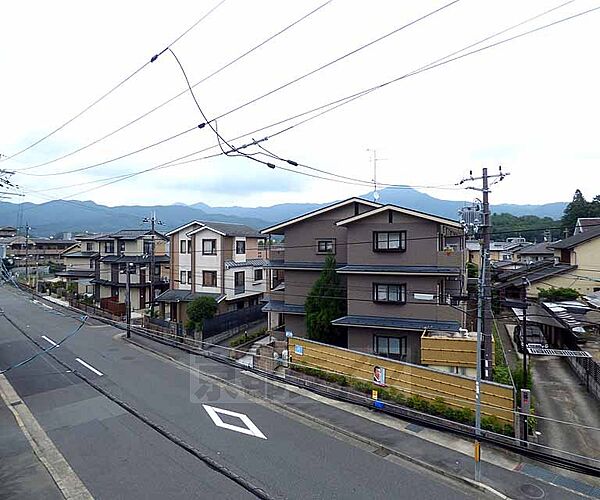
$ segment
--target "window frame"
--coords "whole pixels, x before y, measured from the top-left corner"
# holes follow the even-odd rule
[[[192,281],[193,275],[191,271],[188,271],[187,274],[187,284],[191,285],[192,283]]]
[[[93,242],[86,242],[86,251],[91,252],[93,251]]]
[[[188,240],[187,241],[187,254],[192,254],[193,250],[192,240],[190,239]]]
[[[114,254],[115,252],[114,241],[105,241],[104,244],[104,253],[109,254]]]
[[[236,255],[242,255],[246,254],[246,241],[244,240],[235,240],[235,251]],[[238,251],[240,250],[240,245],[242,250],[243,251]]]
[[[217,271],[206,270],[202,270],[202,286],[205,287],[217,287]],[[214,276],[214,284],[208,284],[208,282],[206,279],[206,275]]]
[[[186,276],[186,272],[187,271],[183,270],[181,271],[180,272],[179,281],[180,285],[188,284],[187,283]]]
[[[216,255],[217,253],[217,246],[216,242],[217,240],[213,238],[209,238],[211,239],[202,239],[202,255]],[[212,250],[209,252],[205,251],[205,244],[208,242],[212,242]]]
[[[316,253],[319,254],[331,254],[335,255],[336,251],[336,243],[335,238],[319,238],[317,239],[316,240]],[[330,250],[326,249],[321,249],[320,247],[321,243],[328,243],[332,246]]]
[[[236,271],[238,272],[234,272],[234,294],[236,295],[238,294],[245,293],[245,279],[246,281],[245,271]],[[242,283],[238,284],[238,276],[242,275]],[[240,290],[238,289],[243,288]]]
[[[187,240],[181,238],[179,247],[180,255],[186,254],[187,252]]]
[[[373,337],[373,351],[376,355],[390,359],[393,359],[401,361],[406,361],[408,354],[408,336],[396,336],[382,335],[374,334]],[[390,339],[398,340],[399,348],[398,355],[390,355]],[[387,352],[385,353],[379,352],[379,339],[385,340],[387,347]]]
[[[407,303],[407,283],[388,283],[374,282],[372,290],[372,299],[374,303],[403,305]],[[398,295],[400,298],[400,300],[389,300],[390,292],[389,287],[399,287],[399,291]],[[385,293],[387,298],[383,299],[379,297],[380,292],[379,291],[379,286],[384,286],[388,288]]]
[[[373,231],[373,252],[383,252],[398,253],[405,252],[407,248],[407,230],[399,230],[395,231]],[[390,248],[390,234],[399,234],[399,248]],[[387,235],[387,248],[379,248],[379,235]]]
[[[254,281],[256,282],[264,280],[264,276],[263,269],[261,268],[259,269],[254,269]],[[257,277],[257,273],[261,273],[258,275],[261,277]]]

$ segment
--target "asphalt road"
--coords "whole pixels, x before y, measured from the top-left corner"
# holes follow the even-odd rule
[[[434,498],[438,500],[476,497],[476,492],[455,485],[435,474],[381,456],[250,398],[216,384],[210,379],[159,358],[122,341],[119,330],[92,320],[77,334],[52,352],[62,361],[179,438],[274,497],[285,498]],[[226,477],[208,467],[101,394],[45,354],[25,366],[5,373],[7,377],[75,471],[96,498],[173,498],[210,497],[237,498],[250,496],[248,492]],[[75,329],[79,321],[60,309],[36,303],[4,286],[0,291],[0,306],[7,316],[41,344],[50,346]],[[0,317],[0,367],[12,365],[39,349],[4,318]],[[228,379],[236,377],[237,369],[201,358],[201,370]],[[221,411],[238,413],[243,417],[220,412],[220,428],[209,414]],[[257,429],[252,436],[252,422]]]

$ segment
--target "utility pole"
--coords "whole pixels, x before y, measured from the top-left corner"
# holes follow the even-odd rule
[[[29,273],[28,258],[29,238],[29,234],[30,228],[28,224],[28,222],[26,222],[26,233],[25,254],[25,259],[26,281],[28,287],[29,285]]]
[[[154,317],[154,310],[155,302],[154,298],[155,292],[154,293],[155,270],[155,225],[157,224],[161,225],[164,224],[156,219],[156,214],[157,213],[153,212],[151,218],[144,218],[142,222],[151,224],[151,241],[150,264],[151,267],[150,272],[150,318]]]
[[[484,296],[483,292],[488,261],[488,254],[484,252],[481,256],[481,262],[478,287],[479,292],[478,295],[477,333],[476,354],[476,381],[475,385],[476,407],[475,419],[476,437],[474,447],[475,469],[475,481],[480,481],[481,474],[480,451],[481,421],[481,389],[482,367],[482,342],[484,307]]]
[[[530,396],[528,387],[527,354],[528,356],[527,347],[527,277],[522,277],[522,296],[523,308],[522,331],[523,367],[523,374],[521,396],[521,411],[523,414],[523,441],[526,443],[528,439],[528,425],[529,403]]]
[[[465,188],[482,192],[482,212],[483,217],[481,247],[481,254],[490,256],[491,227],[491,216],[489,202],[490,185],[488,180],[496,179],[493,184],[501,181],[510,174],[503,172],[500,166],[498,174],[489,175],[487,168],[483,167],[481,177],[474,177],[470,171],[470,176],[461,180],[457,185],[461,185],[467,182],[482,181],[482,187],[469,186]],[[484,277],[483,296],[483,355],[484,371],[483,378],[489,380],[492,375],[493,344],[492,319],[491,266],[487,266]]]
[[[130,339],[131,333],[131,287],[130,276],[132,272],[135,272],[135,264],[132,262],[127,262],[125,267],[126,281],[126,295],[125,299],[126,305],[126,322],[127,326],[126,333],[126,337]]]

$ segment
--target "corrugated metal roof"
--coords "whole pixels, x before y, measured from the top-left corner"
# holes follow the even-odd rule
[[[200,297],[210,297],[214,298],[217,302],[221,301],[225,296],[221,294],[214,293],[200,292],[193,292],[189,290],[181,290],[169,289],[158,296],[156,299],[157,302],[164,302],[168,303],[183,302],[190,302]]]
[[[233,260],[226,260],[224,263],[226,269],[242,267],[265,267],[269,265],[269,261],[264,259],[248,259],[243,262],[237,262]]]
[[[270,300],[262,309],[263,312],[275,312],[291,314],[296,314],[301,315],[305,314],[305,309],[304,305],[290,304],[286,303],[283,301]]]

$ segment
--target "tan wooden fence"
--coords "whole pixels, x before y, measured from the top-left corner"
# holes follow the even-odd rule
[[[373,355],[327,345],[305,339],[290,338],[288,343],[291,363],[300,363],[308,366],[341,374],[372,383],[375,367],[385,368],[385,385],[396,389],[407,396],[416,395],[430,401],[441,397],[447,405],[457,408],[464,407],[475,409],[475,378],[443,372],[435,369],[380,357]],[[481,385],[482,403],[482,415],[494,416],[505,422],[514,424],[514,392],[511,386],[484,381]]]

